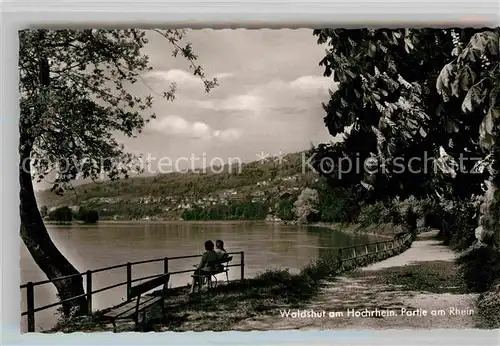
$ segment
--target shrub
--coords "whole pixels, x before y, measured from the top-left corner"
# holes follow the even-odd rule
[[[277,216],[282,220],[287,220],[285,221],[293,220],[294,218],[294,211],[293,209],[296,198],[289,198],[280,201],[278,207]]]
[[[495,197],[490,207],[490,213],[492,218],[493,224],[492,233],[493,231],[493,246],[497,248],[498,249],[500,249],[500,189],[498,189],[495,194]]]
[[[457,203],[456,209],[447,215],[448,223],[450,225],[449,238],[447,242],[453,249],[461,251],[472,245],[475,240],[475,230],[477,226],[477,208],[472,204],[468,202]]]
[[[93,209],[86,209],[82,207],[81,207],[76,215],[76,219],[82,221],[87,224],[96,224],[99,219],[99,215],[97,211]]]
[[[359,206],[352,193],[348,190],[340,188],[329,190],[331,189],[319,190],[320,196],[320,202],[319,209],[321,221],[328,222],[336,222],[345,223],[354,221],[357,217],[359,213]]]
[[[465,250],[475,242],[475,230],[477,226],[479,211],[476,203],[472,200],[460,201],[453,201],[447,200],[437,204],[432,214],[432,222],[431,226],[440,229],[439,237],[445,245],[449,245],[452,249],[460,251]]]
[[[42,206],[40,209],[40,213],[42,217],[43,218],[47,216],[48,216],[48,207],[46,206]]]
[[[301,193],[298,198],[294,203],[294,212],[298,222],[301,223],[305,223],[309,221],[313,215],[318,213],[317,207],[319,203],[319,195],[317,190],[305,187]]]
[[[500,252],[492,247],[486,246],[474,246],[458,257],[457,262],[460,266],[460,269],[468,287],[476,292],[485,292],[492,287],[493,283],[500,278]]]
[[[417,215],[414,211],[412,207],[409,207],[406,212],[404,223],[406,230],[407,231],[411,233],[415,240],[417,229]]]
[[[391,210],[385,206],[382,202],[375,202],[377,203],[364,205],[361,209],[361,211],[358,217],[358,222],[363,226],[367,226],[391,221]]]
[[[48,213],[48,215],[49,219],[54,221],[61,222],[71,222],[73,218],[72,210],[69,207],[65,206],[56,209]]]
[[[489,328],[496,329],[500,328],[500,280],[498,280],[489,291],[481,294],[478,299],[477,306],[479,313],[479,317],[481,324],[480,328]]]

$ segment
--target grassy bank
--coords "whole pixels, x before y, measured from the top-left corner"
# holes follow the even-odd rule
[[[285,270],[269,270],[253,278],[222,285],[209,292],[204,292],[189,296],[187,287],[171,289],[165,303],[167,307],[167,315],[165,321],[161,321],[161,312],[159,308],[153,308],[149,313],[148,324],[142,327],[142,331],[210,331],[217,331],[230,330],[232,326],[242,320],[270,313],[282,308],[299,308],[305,305],[319,291],[321,280],[333,277],[344,271],[349,271],[359,267],[391,257],[404,251],[411,246],[411,239],[400,247],[386,252],[363,257],[356,262],[350,261],[343,262],[343,270],[334,255],[330,258],[322,259],[308,265],[297,274],[292,274]],[[99,311],[90,317],[76,318],[63,321],[51,331],[107,331],[112,330],[111,324],[103,320]],[[134,329],[133,324],[125,322],[119,325],[118,331],[129,331]]]
[[[477,301],[477,306],[479,313],[478,326],[481,328],[492,329],[496,329],[500,328],[500,280],[497,280],[493,286],[489,290],[485,292],[480,294]]]

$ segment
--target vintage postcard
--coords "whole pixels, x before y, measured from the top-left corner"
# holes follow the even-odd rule
[[[122,332],[294,330],[487,329],[500,327],[500,177],[500,71],[499,28],[379,29],[217,30],[132,29],[19,30],[20,148],[21,332]]]

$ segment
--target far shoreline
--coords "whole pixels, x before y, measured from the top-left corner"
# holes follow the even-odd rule
[[[277,221],[253,220],[99,220],[98,222],[90,224],[77,221],[67,222],[60,222],[47,220],[43,223],[47,225],[68,226],[76,225],[81,226],[83,225],[88,226],[97,226],[100,224],[155,224],[178,223],[186,223],[195,224],[199,223],[208,224],[233,223],[281,223]]]
[[[264,224],[276,224],[286,226],[305,227],[314,227],[337,231],[352,235],[368,235],[391,239],[397,233],[398,227],[392,224],[375,224],[366,226],[356,223],[349,224],[329,222],[316,222],[301,224],[292,221],[274,220],[101,220],[96,223],[91,224],[78,221],[67,222],[47,221],[43,221],[47,225],[61,227],[70,227],[74,226],[83,227],[94,228],[100,225],[138,224],[142,225],[149,224],[177,224],[181,223],[190,224],[209,224],[213,225],[220,224],[253,224],[257,223]]]

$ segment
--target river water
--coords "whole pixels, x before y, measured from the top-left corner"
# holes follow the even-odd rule
[[[204,249],[204,241],[222,239],[228,252],[245,252],[245,277],[251,277],[268,269],[281,269],[288,268],[293,274],[309,263],[325,256],[339,247],[365,243],[374,240],[373,236],[363,235],[351,235],[328,229],[260,222],[122,222],[102,222],[97,225],[90,226],[78,225],[48,225],[50,236],[60,250],[80,272],[131,262],[157,258],[171,257],[200,254]],[[21,244],[21,282],[47,280],[45,276],[36,265],[25,247]],[[101,309],[119,303],[125,298],[125,285],[93,295],[93,309]],[[121,268],[94,274],[92,280],[94,290],[126,280],[126,268]],[[57,301],[56,292],[51,284],[35,286],[35,308],[49,304]],[[37,331],[49,328],[56,322],[56,307],[35,313],[35,323]],[[163,261],[155,263],[143,264],[132,267],[132,279],[163,272]],[[199,262],[199,258],[169,261],[169,271],[190,269]],[[190,279],[190,273],[171,276],[169,287],[186,285]],[[229,279],[240,279],[240,267],[234,267],[229,270]],[[26,311],[26,291],[21,289],[21,310]],[[26,316],[21,319],[21,331],[26,331]],[[233,258],[232,264],[239,263],[240,257],[237,253]]]

